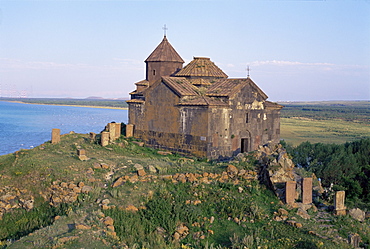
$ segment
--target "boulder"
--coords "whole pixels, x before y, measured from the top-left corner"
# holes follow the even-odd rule
[[[349,210],[349,214],[352,218],[361,222],[363,222],[365,219],[365,212],[358,208],[353,209]]]

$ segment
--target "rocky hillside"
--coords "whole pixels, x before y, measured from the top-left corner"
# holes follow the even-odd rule
[[[318,181],[314,179],[314,204],[301,205],[298,198],[296,205],[284,205],[284,182],[288,180],[300,181],[307,173],[295,167],[286,152],[279,146],[264,146],[258,151],[247,154],[240,154],[231,162],[212,162],[172,154],[143,147],[142,143],[122,137],[106,147],[102,147],[87,135],[71,133],[63,136],[58,144],[45,143],[31,150],[24,150],[0,157],[0,248],[276,248],[353,248],[353,245],[367,247],[370,240],[369,220],[352,215],[336,216],[331,212],[331,204],[319,198],[323,190]],[[83,158],[77,153],[82,151],[87,152]]]

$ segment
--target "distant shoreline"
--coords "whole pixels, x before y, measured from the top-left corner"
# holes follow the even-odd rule
[[[7,100],[0,100],[4,102],[18,103],[25,104],[42,105],[58,106],[62,106],[69,107],[67,106],[74,107],[81,107],[92,108],[109,109],[115,109],[124,110],[128,110],[128,107],[117,107],[101,106],[83,105],[77,105],[59,104],[54,104],[36,103],[31,103],[19,101]]]

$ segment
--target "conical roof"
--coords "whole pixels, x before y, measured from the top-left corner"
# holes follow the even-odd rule
[[[179,62],[184,63],[183,59],[179,55],[168,41],[166,37],[165,35],[162,41],[155,49],[145,61],[146,62]]]
[[[177,75],[175,76],[190,77],[194,76],[201,77],[209,77],[226,78],[228,77],[225,73],[210,60],[210,58],[202,57],[194,57],[193,61],[192,61],[182,69],[174,75]]]

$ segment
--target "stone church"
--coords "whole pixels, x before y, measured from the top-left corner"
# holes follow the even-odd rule
[[[278,143],[280,139],[280,115],[281,105],[267,101],[267,95],[249,78],[230,78],[216,65],[209,58],[201,57],[196,57],[187,65],[183,67],[184,61],[165,37],[145,61],[146,65],[146,79],[135,83],[137,89],[130,93],[131,99],[127,102],[129,106],[129,126],[134,137],[143,140],[147,146],[162,149],[213,159],[229,158],[241,152],[256,150],[258,146],[269,142]]]

